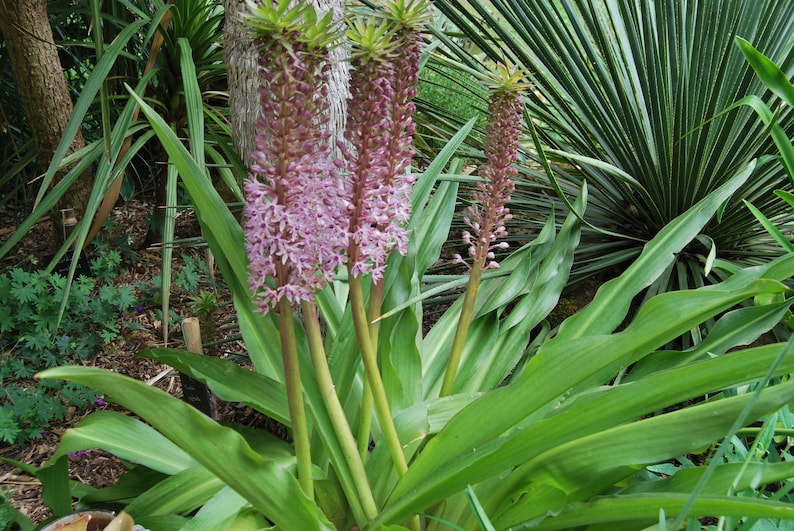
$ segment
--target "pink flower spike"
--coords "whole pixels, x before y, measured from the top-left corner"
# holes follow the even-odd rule
[[[410,218],[410,196],[415,177],[408,171],[412,155],[414,99],[416,92],[421,44],[419,29],[404,23],[396,16],[389,21],[397,26],[393,32],[383,21],[354,20],[348,33],[353,44],[346,138],[349,144],[341,146],[347,162],[347,198],[353,206],[349,225],[348,268],[352,275],[371,274],[375,283],[382,279],[388,254],[394,250],[404,255],[408,248],[408,232],[405,228]]]
[[[521,121],[523,113],[523,99],[520,92],[525,86],[518,81],[519,75],[506,68],[500,68],[496,79],[500,82],[491,87],[491,99],[489,105],[489,117],[484,148],[487,160],[480,169],[480,175],[483,180],[479,182],[473,195],[473,202],[466,210],[463,220],[472,230],[463,232],[463,240],[469,247],[469,254],[482,269],[498,268],[499,264],[495,259],[495,249],[505,250],[510,246],[506,243],[496,241],[506,237],[508,233],[505,223],[513,218],[507,205],[514,190],[513,179],[517,173],[516,164],[521,133]]]
[[[298,30],[263,35],[258,40],[260,46],[259,63],[262,82],[259,101],[264,115],[257,123],[256,149],[246,184],[245,227],[250,268],[249,284],[261,312],[270,312],[283,297],[295,308],[302,301],[313,301],[314,294],[329,282],[343,261],[343,250],[347,240],[347,215],[342,183],[324,125],[328,122],[328,104],[323,95],[327,81],[328,46],[315,46]]]

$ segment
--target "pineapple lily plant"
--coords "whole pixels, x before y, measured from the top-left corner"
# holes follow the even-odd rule
[[[142,352],[206,383],[219,398],[246,404],[291,428],[292,444],[260,431],[217,423],[177,398],[121,375],[86,367],[55,368],[38,375],[90,385],[141,418],[110,412],[93,413],[67,432],[41,477],[64,479],[68,452],[101,447],[132,465],[118,485],[95,492],[77,484],[72,491],[82,505],[114,502],[149,529],[349,529],[536,528],[641,529],[705,517],[794,519],[792,505],[765,497],[755,489],[794,476],[793,462],[722,462],[714,445],[756,420],[773,431],[777,412],[794,398],[794,383],[782,377],[794,368],[787,344],[773,343],[739,350],[779,324],[791,303],[785,281],[794,274],[794,254],[725,274],[725,280],[708,287],[660,294],[635,309],[634,298],[656,279],[752,173],[754,161],[658,232],[620,276],[602,285],[591,303],[552,330],[545,320],[567,283],[588,194],[584,185],[562,225],[551,218],[529,244],[511,250],[502,245],[521,130],[523,83],[509,66],[495,68],[484,162],[467,216],[468,274],[437,276],[427,272],[440,258],[458,204],[459,172],[453,154],[474,125],[470,121],[422,172],[410,172],[413,103],[426,3],[416,0],[393,0],[378,20],[349,21],[352,74],[347,127],[338,160],[324,127],[326,50],[344,39],[340,31],[304,3],[267,3],[254,7],[249,20],[262,47],[262,111],[254,165],[246,184],[246,220],[242,227],[213,188],[198,153],[188,151],[151,107],[137,99],[196,205],[204,235],[235,298],[235,307],[254,372],[224,360],[166,348]],[[433,324],[422,314],[428,297],[468,287]],[[684,351],[674,340],[711,319],[717,322],[702,342]],[[684,456],[714,450],[702,466],[686,466]],[[185,69],[186,98],[198,97],[195,81]],[[190,114],[193,131],[202,131],[200,113]],[[65,492],[47,493],[63,509]],[[510,253],[496,263],[494,249]]]

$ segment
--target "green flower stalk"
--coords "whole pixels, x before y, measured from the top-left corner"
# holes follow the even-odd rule
[[[341,36],[331,22],[330,13],[319,20],[311,4],[299,4],[292,8],[287,0],[275,5],[266,0],[260,5],[252,6],[252,13],[246,20],[259,45],[260,99],[263,116],[257,123],[256,151],[252,155],[254,162],[246,186],[246,238],[251,274],[249,278],[252,291],[263,314],[275,309],[278,313],[286,389],[300,485],[309,497],[313,496],[312,465],[292,309],[304,301],[312,301],[315,292],[326,284],[343,260],[342,251],[345,242],[344,205],[340,182],[327,140],[330,133],[322,126],[328,120],[327,81],[329,47]]]
[[[484,149],[487,160],[480,170],[482,181],[478,182],[472,203],[467,209],[464,221],[471,229],[463,232],[463,241],[468,244],[468,252],[471,262],[467,287],[459,320],[439,396],[446,396],[452,393],[456,375],[468,331],[473,315],[475,300],[483,271],[500,266],[495,258],[495,249],[507,249],[508,243],[499,240],[507,235],[505,224],[512,216],[507,206],[514,190],[513,179],[517,173],[515,166],[522,129],[523,99],[521,92],[526,85],[520,82],[521,76],[507,67],[499,66],[494,83],[490,86],[491,94],[488,112],[489,116]],[[459,255],[455,255],[455,262],[466,263]]]
[[[346,418],[343,408],[335,391],[335,386],[328,366],[316,305],[305,302],[301,305],[313,364],[316,376],[325,404],[351,474],[355,481],[358,499],[361,504],[364,515],[369,521],[377,517],[378,509],[366,473],[363,461],[359,453],[357,444]]]
[[[391,110],[393,94],[392,84],[393,74],[391,55],[395,50],[388,37],[388,28],[382,21],[355,19],[348,32],[352,44],[351,59],[350,97],[348,101],[348,120],[345,135],[347,143],[339,144],[347,162],[347,196],[349,200],[349,242],[347,252],[347,264],[349,275],[351,308],[366,379],[366,386],[371,393],[378,419],[397,471],[401,477],[407,470],[407,463],[396,431],[378,367],[376,347],[371,336],[361,277],[368,273],[376,284],[382,279],[388,254],[396,248],[404,254],[407,249],[407,234],[403,220],[407,220],[410,214],[410,203],[408,196],[397,189],[388,153],[389,139],[392,134]],[[368,435],[360,432],[360,439]]]

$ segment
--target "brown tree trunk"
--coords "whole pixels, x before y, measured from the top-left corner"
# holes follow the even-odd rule
[[[39,157],[39,165],[46,171],[62,138],[73,109],[68,85],[61,66],[48,17],[46,0],[0,0],[0,30],[3,34],[22,103]],[[93,182],[92,174],[83,174],[70,188],[62,198],[52,216],[55,227],[56,238],[61,238],[61,209],[74,208],[78,218],[82,216]],[[85,145],[82,134],[78,131],[67,153],[72,153]]]
[[[251,154],[255,148],[255,120],[261,116],[258,93],[259,79],[257,61],[257,51],[242,21],[243,15],[247,13],[247,5],[245,0],[223,0],[225,20],[224,25],[224,57],[227,67],[230,118],[235,149],[247,167],[252,163]]]
[[[248,13],[245,0],[222,0],[225,12],[224,52],[228,75],[230,117],[235,148],[247,166],[251,164],[251,154],[255,148],[255,121],[260,115],[258,88],[260,83],[257,62],[257,50],[243,22],[243,15]],[[348,95],[348,65],[346,59],[346,50],[344,46],[336,46],[331,55],[331,70],[329,84],[329,97],[331,105],[329,126],[334,133],[331,140],[335,145],[336,139],[342,139],[346,120],[346,99]],[[335,21],[341,21],[344,16],[344,0],[310,0],[320,14],[332,9]]]

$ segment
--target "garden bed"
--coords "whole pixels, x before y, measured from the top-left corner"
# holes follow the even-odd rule
[[[157,306],[140,304],[131,315],[126,315],[118,338],[107,344],[93,357],[85,359],[81,363],[114,371],[151,384],[178,397],[182,392],[179,375],[169,367],[153,360],[135,356],[141,350],[164,346]],[[124,259],[119,273],[111,281],[114,286],[136,286],[161,274],[160,247],[139,248],[146,235],[145,218],[151,210],[146,204],[130,203],[114,210],[115,225],[114,234],[105,235],[110,239],[129,234],[130,246],[139,255],[137,260]],[[0,443],[0,456],[36,466],[44,464],[54,452],[63,432],[93,411],[121,408],[106,402],[101,397],[89,409],[69,408],[64,418],[51,424],[40,438],[32,439],[22,446]],[[41,500],[41,486],[38,480],[15,466],[0,461],[0,484],[11,504],[37,524],[52,516]],[[89,450],[70,457],[70,472],[72,478],[97,488],[113,485],[125,469],[115,457],[100,450]],[[33,268],[33,258],[53,253],[51,224],[44,221],[37,224],[22,243],[1,262],[0,269],[4,271],[13,267]],[[253,426],[264,422],[261,415],[239,404],[215,403],[218,418]],[[193,315],[192,294],[176,282],[171,291],[171,309],[182,318]],[[186,211],[177,220],[177,239],[193,238],[200,233],[192,211]],[[219,330],[233,321],[233,307],[229,304],[220,304],[213,316]],[[178,248],[174,254],[173,269],[179,272],[185,265],[185,257],[195,257],[199,254],[192,248]],[[7,212],[5,218],[0,220],[0,234],[4,240],[14,231],[13,212]],[[169,348],[184,348],[181,331],[177,325],[169,329]],[[233,340],[222,345],[219,355],[235,354],[245,351],[242,342]],[[228,302],[228,294],[218,293],[219,303]],[[220,335],[230,335],[233,331],[226,326]]]

